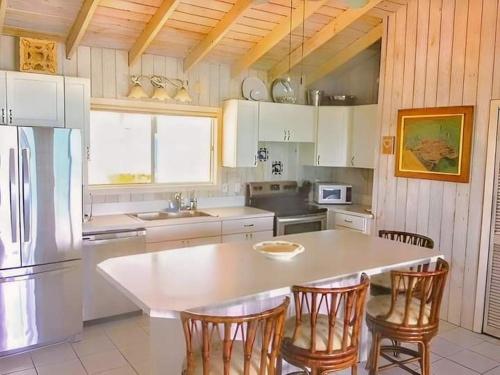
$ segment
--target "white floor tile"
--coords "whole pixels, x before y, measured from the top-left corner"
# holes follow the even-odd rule
[[[433,375],[474,375],[478,374],[478,373],[445,358],[444,358],[432,364],[431,371]]]
[[[120,348],[133,345],[142,345],[149,346],[149,337],[144,330],[137,325],[132,326],[119,326],[106,329],[106,333],[108,336],[117,347]]]
[[[73,361],[37,366],[38,375],[88,375],[79,360],[73,360]]]
[[[150,354],[150,349],[149,345],[135,344],[134,345],[123,347],[119,349],[122,354],[126,359],[127,361],[133,365],[139,364],[145,362],[150,361],[151,357]]]
[[[77,360],[76,354],[74,352],[70,344],[64,343],[65,344],[60,344],[46,347],[41,349],[36,350],[31,353],[31,356],[36,367],[44,365],[66,362],[70,361]]]
[[[115,349],[115,346],[107,336],[99,336],[92,338],[83,340],[79,342],[72,344],[74,350],[79,357],[85,356],[96,353],[113,349]]]
[[[117,349],[110,350],[85,356],[80,358],[85,368],[89,374],[94,374],[126,366],[127,365],[126,361]]]
[[[8,374],[13,372],[25,370],[34,368],[33,361],[32,363],[31,356],[27,353],[26,353],[5,357],[0,358],[0,374]]]
[[[500,363],[469,350],[463,350],[447,358],[477,372],[482,373],[486,372],[500,365]]]
[[[138,374],[141,375],[150,375],[151,373],[151,364],[148,360],[147,362],[144,362],[133,365],[133,367]]]
[[[469,348],[476,345],[481,344],[484,340],[484,336],[475,333],[461,328],[457,328],[444,332],[438,336],[446,339],[451,342],[464,348]]]
[[[500,346],[499,346],[486,341],[478,345],[474,346],[473,346],[469,349],[471,350],[482,355],[498,362],[500,362]]]
[[[484,374],[486,375],[500,375],[500,366],[499,366],[494,369],[493,369],[488,372]]]
[[[100,325],[96,325],[84,326],[84,328],[82,334],[82,340],[86,340],[88,339],[106,336],[105,333],[104,328],[103,326],[99,324]]]
[[[137,375],[137,372],[133,370],[133,368],[128,365],[126,366],[99,373],[99,375]]]
[[[446,321],[442,320],[441,320],[439,324],[439,332],[442,333],[450,330],[453,329],[457,328],[458,326],[455,325]]]
[[[442,357],[446,357],[454,354],[462,350],[463,348],[462,347],[447,340],[441,337],[435,337],[437,338],[433,339],[430,346],[431,352],[435,353]]]
[[[10,375],[37,375],[37,373],[35,369],[33,368],[34,369],[30,369],[17,372],[11,373],[8,374]]]

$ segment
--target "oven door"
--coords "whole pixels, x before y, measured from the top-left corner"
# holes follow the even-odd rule
[[[325,230],[327,223],[327,216],[325,212],[324,214],[308,215],[303,216],[281,217],[276,217],[276,236],[293,234],[317,231]]]

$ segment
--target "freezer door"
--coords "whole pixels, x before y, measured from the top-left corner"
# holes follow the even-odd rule
[[[80,131],[75,129],[29,128],[19,128],[19,146],[21,213],[21,252],[22,266],[26,266],[50,263],[81,258],[82,219],[82,160]]]
[[[18,167],[17,128],[8,126],[0,126],[0,269],[12,268],[21,266],[20,236],[19,229],[19,200]]]
[[[82,331],[81,260],[48,265],[0,271],[0,357],[22,349],[64,341],[73,337]]]

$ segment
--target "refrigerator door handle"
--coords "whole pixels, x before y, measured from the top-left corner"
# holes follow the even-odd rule
[[[23,214],[24,242],[29,242],[31,238],[31,189],[30,172],[29,159],[30,155],[29,153],[29,149],[22,149],[21,153],[22,157],[22,173],[21,171],[22,179],[23,208]]]
[[[17,226],[18,218],[17,205],[18,197],[16,183],[16,154],[16,150],[13,148],[9,148],[9,188],[10,210],[11,230],[11,234],[12,242],[15,243],[17,242]]]

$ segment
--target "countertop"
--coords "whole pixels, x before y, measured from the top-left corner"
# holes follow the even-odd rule
[[[371,219],[375,216],[371,212],[371,207],[369,206],[355,204],[349,205],[321,205],[323,204],[311,203],[319,207],[326,208],[330,211],[337,212]]]
[[[305,247],[305,251],[289,261],[272,260],[253,250],[252,243],[243,242],[208,245],[108,259],[98,265],[99,272],[118,289],[124,293],[152,317],[165,318],[178,318],[180,311],[231,305],[257,298],[266,298],[274,296],[288,295],[292,285],[302,284],[328,283],[365,272],[370,275],[401,267],[405,267],[436,260],[440,255],[438,251],[349,231],[328,230],[277,237],[299,243]]]
[[[93,232],[102,232],[112,230],[142,228],[161,226],[185,224],[205,222],[221,221],[274,216],[273,212],[250,207],[226,207],[222,208],[215,208],[199,209],[199,211],[207,213],[212,216],[208,216],[185,218],[181,218],[150,221],[144,221],[130,216],[126,214],[106,215],[94,216],[91,221],[83,224],[83,233],[86,234]]]

